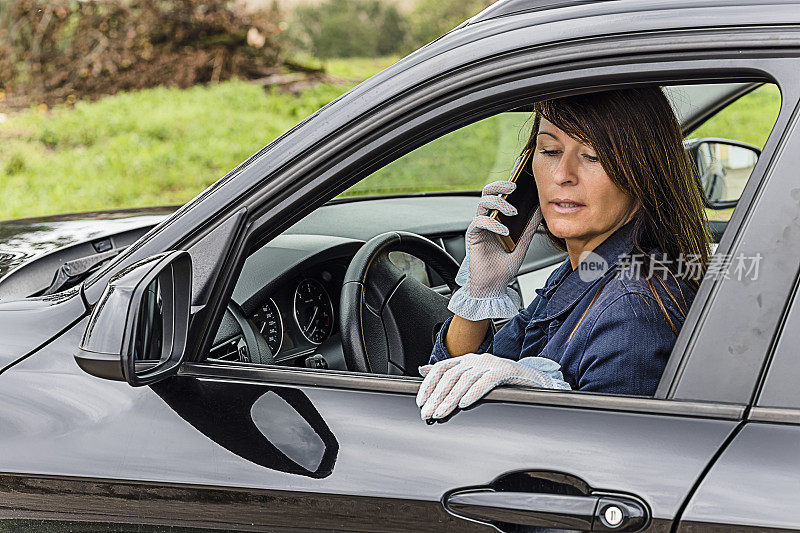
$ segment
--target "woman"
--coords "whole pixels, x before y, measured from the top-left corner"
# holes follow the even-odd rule
[[[709,260],[709,239],[702,202],[691,165],[683,149],[681,130],[667,98],[658,86],[594,93],[539,102],[535,106],[532,134],[524,150],[534,149],[532,163],[540,204],[513,253],[505,252],[495,234],[507,234],[507,228],[486,214],[494,208],[512,217],[517,210],[498,195],[510,193],[516,186],[507,180],[486,185],[466,237],[467,254],[456,280],[462,287],[453,294],[448,308],[456,314],[440,329],[430,363],[419,370],[425,378],[416,397],[423,419],[445,417],[455,408],[469,405],[502,383],[635,395],[652,396]],[[550,242],[570,256],[550,276],[532,303],[518,314],[508,284],[516,275],[538,225],[543,225]],[[514,317],[493,336],[489,319]]]

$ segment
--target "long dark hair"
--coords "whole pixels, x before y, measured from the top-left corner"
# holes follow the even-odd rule
[[[696,292],[700,280],[707,270],[710,252],[707,219],[693,166],[683,147],[681,129],[670,104],[659,86],[598,92],[541,101],[535,104],[532,132],[524,150],[534,149],[542,116],[572,137],[591,146],[612,183],[639,203],[633,218],[633,251],[643,257],[646,262],[659,260],[647,254],[654,247],[660,252],[663,265],[671,275],[676,276],[675,265],[679,258],[692,258],[700,267],[696,277],[677,273]],[[678,331],[666,310],[653,282],[648,275],[647,284],[672,330],[677,335]],[[656,279],[684,316],[688,309],[685,298],[681,295],[682,305],[667,287],[662,277],[656,274]],[[550,241],[560,250],[567,251],[565,240],[554,236],[543,222]],[[603,289],[604,284],[598,288],[590,307]]]

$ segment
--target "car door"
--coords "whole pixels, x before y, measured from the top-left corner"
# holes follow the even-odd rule
[[[494,391],[480,405],[457,414],[443,423],[427,424],[418,419],[413,397],[417,387],[409,379],[198,363],[184,365],[184,377],[201,380],[241,381],[297,391],[309,399],[337,442],[338,452],[330,474],[310,484],[306,478],[297,482],[303,495],[338,494],[351,509],[340,528],[381,530],[432,530],[452,528],[515,531],[527,528],[669,530],[708,467],[735,437],[753,392],[776,325],[786,304],[787,290],[793,282],[780,265],[797,252],[780,244],[786,235],[776,230],[775,216],[791,206],[786,187],[797,161],[797,132],[792,117],[798,94],[790,89],[782,93],[784,101],[778,121],[728,230],[720,243],[719,254],[769,254],[758,280],[706,279],[687,320],[656,398],[636,398],[584,393],[503,389]],[[328,511],[304,513],[312,524],[330,524]],[[754,305],[738,307],[735,319],[727,311],[734,300]],[[737,344],[743,338],[754,337],[746,348]],[[284,510],[290,516],[298,511],[290,506]]]
[[[749,411],[744,424],[736,431],[735,436],[715,462],[694,493],[682,516],[678,531],[685,532],[712,528],[717,531],[800,531],[800,520],[795,512],[800,506],[800,391],[797,385],[797,377],[800,373],[800,359],[797,355],[800,344],[800,299],[795,285],[792,307],[788,312],[769,364],[765,371],[755,404]]]
[[[97,379],[79,369],[71,355],[86,323],[82,321],[49,347],[47,353],[31,356],[0,376],[0,462],[0,522],[5,528],[47,531],[133,530],[137,531],[200,530],[483,531],[516,531],[525,526],[602,530],[603,516],[613,519],[620,514],[632,530],[666,531],[709,461],[735,429],[744,411],[740,406],[548,391],[500,389],[474,408],[458,413],[445,423],[428,424],[420,418],[414,399],[419,380],[340,373],[200,363],[186,365],[182,374],[146,388]]]

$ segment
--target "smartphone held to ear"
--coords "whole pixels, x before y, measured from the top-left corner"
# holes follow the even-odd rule
[[[515,249],[525,229],[539,205],[538,193],[532,169],[532,158],[533,148],[526,150],[517,160],[509,180],[517,184],[516,190],[507,195],[500,195],[518,210],[515,216],[508,216],[497,210],[492,210],[488,215],[506,226],[510,232],[508,236],[496,235],[506,251],[510,253]]]

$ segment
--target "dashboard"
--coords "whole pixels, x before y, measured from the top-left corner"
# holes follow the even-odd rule
[[[296,251],[309,249],[309,236],[281,236],[278,242],[259,251],[243,273],[241,286],[251,286],[250,290],[235,290],[232,305],[236,310],[227,312],[208,359],[249,363],[266,361],[255,361],[240,337],[241,328],[249,327],[262,338],[267,347],[271,364],[346,369],[338,329],[339,303],[344,276],[352,256],[360,245],[333,238],[329,247],[323,247],[288,270],[287,274],[256,289],[256,273],[264,271],[263,262],[258,260],[275,253],[287,254],[288,249]],[[406,274],[430,287],[432,278],[438,283],[439,277],[416,257],[400,252],[389,253],[389,260]],[[441,290],[447,289],[442,283]]]
[[[349,261],[349,257],[334,257],[317,262],[311,261],[295,269],[290,277],[276,286],[270,293],[259,297],[251,304],[245,302],[244,313],[255,329],[264,339],[276,364],[303,366],[306,359],[314,354],[325,341],[338,334],[339,301],[342,283]]]
[[[272,355],[278,363],[302,356],[311,351],[338,332],[339,303],[343,279],[349,263],[349,257],[333,259],[299,269],[299,274],[279,288],[259,304],[250,317],[256,330],[264,337]],[[430,276],[424,263],[415,257],[401,252],[390,252],[389,259],[406,274],[415,278],[430,287]]]

